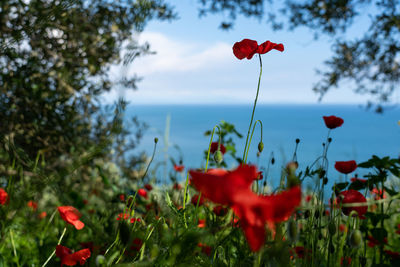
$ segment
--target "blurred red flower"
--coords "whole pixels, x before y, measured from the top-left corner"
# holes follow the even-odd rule
[[[398,252],[396,252],[388,250],[384,250],[384,252],[394,260],[395,259],[400,259],[400,253]]]
[[[228,212],[228,208],[222,207],[224,206],[218,205],[220,206],[216,206],[213,208],[213,212],[218,216],[225,216],[227,213]]]
[[[148,184],[145,184],[144,187],[146,190],[151,191],[153,189],[152,185]]]
[[[236,57],[241,60],[245,58],[250,59],[257,53],[260,54],[264,54],[272,50],[273,49],[275,49],[281,52],[285,50],[283,44],[278,44],[267,41],[259,45],[258,45],[257,41],[252,40],[248,39],[243,39],[242,41],[238,42],[235,43],[233,47],[233,52]]]
[[[127,213],[119,213],[117,219],[115,219],[119,221],[120,220],[125,220],[129,219],[130,215]]]
[[[341,257],[341,259],[340,264],[344,266],[349,266],[351,265],[351,261],[352,261],[351,257],[347,256],[343,256],[345,257]]]
[[[176,183],[173,185],[173,189],[178,190],[182,189],[182,186],[180,184]]]
[[[141,248],[143,244],[143,242],[140,238],[136,238],[132,241],[132,245],[130,246],[130,250],[139,251]]]
[[[357,168],[357,164],[356,161],[352,160],[348,161],[336,161],[335,166],[334,166],[337,171],[344,174],[348,174],[352,172]]]
[[[38,215],[39,219],[44,219],[47,215],[48,214],[44,211],[42,212]]]
[[[343,191],[339,193],[338,198],[338,202],[342,204],[362,203],[366,203],[367,202],[365,197],[359,192],[355,190],[351,189],[348,190],[344,191]],[[352,210],[353,211],[354,210],[358,213],[358,217],[362,219],[366,219],[363,215],[367,212],[368,208],[367,206],[357,206],[353,207],[342,207],[342,211],[345,215],[349,216]]]
[[[204,219],[198,219],[198,228],[205,228],[206,226],[206,220]]]
[[[327,128],[332,129],[339,127],[344,123],[344,120],[342,118],[338,117],[331,115],[333,116],[323,116],[324,121]]]
[[[277,194],[266,196],[259,196],[250,190],[251,183],[257,178],[258,173],[255,166],[241,165],[235,170],[230,172],[219,169],[215,169],[205,173],[194,171],[189,172],[192,178],[192,181],[196,188],[207,198],[216,203],[223,205],[229,205],[240,219],[240,223],[250,247],[254,251],[258,251],[265,242],[265,224],[267,223],[272,230],[274,229],[274,223],[283,221],[288,219],[296,207],[300,204],[301,198],[301,190],[300,186],[296,186],[288,190]]]
[[[184,170],[184,166],[182,165],[174,165],[174,170],[177,172],[182,172]]]
[[[210,153],[215,153],[218,149],[218,142],[212,142],[210,150]],[[226,152],[226,148],[221,142],[220,146],[220,150],[222,154],[225,154]]]
[[[84,223],[78,219],[81,217],[81,216],[80,212],[75,208],[71,206],[62,206],[58,207],[58,210],[62,219],[66,222],[73,225],[78,230],[82,229],[84,227]]]
[[[373,247],[378,246],[376,245],[380,245],[380,241],[376,239],[372,236],[369,236],[367,237],[368,241],[367,245],[372,248]],[[388,241],[386,237],[383,239],[383,243],[386,244],[388,243]]]
[[[8,195],[6,191],[2,188],[0,188],[0,204],[3,205],[7,202],[8,198]]]
[[[34,211],[38,210],[37,209],[37,203],[31,200],[29,202],[28,200],[27,206],[29,207]]]
[[[196,206],[197,204],[197,202],[199,202],[199,206],[203,205],[204,203],[204,198],[202,197],[201,196],[199,201],[198,198],[199,200],[199,194],[194,195],[191,199],[191,203]]]
[[[61,245],[57,245],[56,250],[56,256],[60,258],[61,260],[61,266],[65,265],[69,266],[73,266],[77,264],[79,262],[80,266],[81,265],[85,264],[86,261],[91,255],[90,249],[86,248],[78,251],[74,253],[68,248]]]
[[[208,246],[207,245],[202,243],[198,243],[197,246],[201,248],[202,252],[209,256],[211,255],[212,247]]]
[[[141,189],[138,190],[137,193],[139,195],[142,197],[146,198],[146,200],[148,196],[147,195],[147,191],[141,188]]]
[[[381,198],[386,199],[387,197],[386,193],[383,189],[383,194],[381,189],[378,189],[374,187],[371,191],[371,193],[375,194],[374,195],[374,199],[376,200],[380,200]]]
[[[121,202],[125,202],[125,194],[119,194],[119,196],[118,196]]]

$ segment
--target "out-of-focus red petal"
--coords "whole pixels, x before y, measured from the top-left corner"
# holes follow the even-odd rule
[[[86,248],[78,251],[70,255],[71,259],[75,261],[80,263],[80,265],[86,264],[85,263],[85,262],[91,255],[90,249]]]
[[[360,203],[365,203],[367,202],[365,197],[359,192],[355,190],[351,189],[348,190],[344,191],[343,191],[339,193],[339,196],[338,201],[343,204]],[[355,207],[342,207],[342,211],[345,215],[349,216],[351,212],[353,210],[357,212],[359,218],[363,219],[366,217],[362,216],[367,212],[368,208],[367,206],[357,206]]]
[[[212,142],[210,150],[210,153],[215,153],[217,151],[218,147],[218,142]],[[222,154],[225,154],[226,152],[226,147],[222,144],[220,144],[220,150]]]
[[[273,43],[269,41],[267,41],[259,45],[257,49],[257,53],[262,54],[264,54],[272,50],[273,49],[275,49],[281,52],[285,51],[284,50],[284,48],[283,44],[280,43],[280,44]]]
[[[333,116],[323,116],[324,121],[327,128],[332,129],[339,127],[344,123],[344,120],[342,118],[338,117],[331,115]]]
[[[265,233],[265,229],[264,225],[259,226],[255,226],[247,224],[245,221],[241,221],[241,226],[243,230],[248,243],[252,251],[257,251],[263,246],[265,242],[265,238],[266,234]]]
[[[81,213],[75,208],[71,206],[61,206],[57,208],[59,209],[58,210],[62,219],[68,223],[74,225],[77,230],[79,230],[83,228],[85,224],[78,219],[81,217]]]

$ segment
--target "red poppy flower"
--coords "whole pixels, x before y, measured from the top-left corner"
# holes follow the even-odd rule
[[[37,203],[31,200],[32,201],[28,201],[27,206],[29,207],[34,211],[38,210],[37,209]]]
[[[199,219],[198,222],[198,228],[205,228],[206,226],[206,220],[204,219]]]
[[[148,184],[145,184],[144,187],[147,191],[151,191],[153,189],[152,185]]]
[[[345,191],[340,192],[338,197],[339,197],[338,201],[342,204],[362,203],[366,203],[367,202],[365,197],[359,192],[355,190],[350,189]],[[362,219],[366,219],[363,215],[367,212],[368,207],[366,206],[358,206],[354,207],[342,207],[342,211],[345,215],[349,216],[352,210],[353,211],[354,210],[358,213],[358,217]]]
[[[212,154],[216,152],[218,149],[218,142],[212,142],[210,150],[210,154],[211,152]],[[221,142],[220,146],[220,150],[222,154],[225,154],[226,152],[226,148]]]
[[[147,191],[143,190],[145,189],[140,189],[137,191],[138,195],[139,195],[147,199]]]
[[[305,199],[306,202],[310,202],[311,198],[312,200],[312,195],[307,195]]]
[[[121,202],[125,202],[125,194],[121,194],[118,196]]]
[[[117,219],[115,219],[119,221],[120,220],[125,220],[129,219],[130,215],[127,213],[119,213]]]
[[[389,250],[384,250],[384,252],[394,260],[396,259],[400,259],[400,253],[398,252],[391,251]]]
[[[68,248],[61,245],[57,245],[56,250],[56,256],[60,258],[61,260],[61,266],[65,265],[69,266],[73,266],[79,263],[81,265],[85,264],[86,261],[91,255],[90,249],[86,248],[78,251],[74,253]]]
[[[338,117],[331,115],[333,116],[323,116],[324,121],[327,128],[332,129],[339,127],[344,123],[344,120],[342,118]]]
[[[212,247],[208,246],[207,245],[202,243],[198,243],[197,246],[201,248],[202,252],[209,256],[211,255]]]
[[[349,160],[351,161],[336,161],[334,168],[341,173],[346,174],[348,174],[352,172],[357,168],[357,164],[356,163],[354,160]]]
[[[7,202],[8,198],[8,195],[6,191],[2,188],[0,188],[0,204],[3,205]]]
[[[257,53],[261,54],[265,54],[273,49],[275,49],[279,51],[284,51],[284,47],[283,44],[278,44],[267,41],[263,43],[260,45],[258,45],[257,41],[252,40],[248,39],[243,39],[242,41],[238,42],[235,43],[233,47],[233,52],[236,57],[241,60],[245,58],[250,59]]]
[[[195,171],[189,171],[194,186],[201,192],[203,196],[216,203],[223,205],[228,205],[233,204],[233,198],[236,192],[246,189],[250,190],[251,183],[257,178],[257,171],[255,166],[244,165],[240,165],[237,169],[231,172],[221,169],[214,169],[210,170],[206,173]]]
[[[182,186],[180,184],[176,183],[173,185],[173,189],[178,190],[182,189]]]
[[[130,250],[139,251],[141,248],[143,244],[143,242],[140,238],[136,238],[132,241],[132,245],[130,246]]]
[[[351,265],[351,261],[352,261],[351,257],[347,256],[343,256],[345,257],[341,257],[341,259],[340,264],[345,266],[349,266]]]
[[[196,206],[197,204],[197,202],[199,202],[199,206],[203,205],[204,203],[204,198],[202,197],[201,196],[199,201],[199,194],[197,194],[193,196],[191,200],[191,203]]]
[[[141,222],[141,219],[139,218],[131,218],[130,221],[130,223]]]
[[[342,224],[340,224],[339,227],[339,231],[342,232],[346,232],[347,234],[347,229],[346,225]]]
[[[367,237],[368,241],[367,245],[372,248],[378,245],[380,245],[380,241],[376,239],[372,236],[369,236]],[[386,237],[383,239],[383,243],[386,244],[388,243],[388,241]]]
[[[382,190],[380,189],[374,188],[370,191],[374,194],[374,199],[376,200],[380,200],[381,198],[386,199],[387,195],[386,197],[386,193],[384,190],[382,195]]]
[[[78,219],[81,217],[81,216],[80,212],[75,208],[71,206],[62,206],[58,207],[58,210],[62,219],[66,222],[73,225],[78,230],[82,229],[84,227],[84,223]]]
[[[213,208],[213,212],[218,216],[225,216],[227,214],[228,210],[228,209],[220,205],[218,206],[217,206]]]
[[[48,214],[44,211],[42,212],[38,215],[39,219],[44,219],[47,215]]]
[[[174,165],[174,170],[177,172],[182,172],[184,170],[184,166],[182,165]]]

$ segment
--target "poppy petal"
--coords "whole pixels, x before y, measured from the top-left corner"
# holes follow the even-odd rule
[[[269,41],[267,41],[259,45],[257,49],[257,53],[262,54],[264,54],[272,50],[273,49],[275,49],[281,52],[285,51],[284,50],[284,48],[283,44],[279,44],[273,43]]]

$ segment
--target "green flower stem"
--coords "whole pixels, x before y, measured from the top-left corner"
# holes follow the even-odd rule
[[[146,176],[150,166],[154,158],[156,150],[157,142],[154,142],[154,146],[152,156],[148,165],[142,178],[143,181]]]
[[[216,124],[213,128],[211,135],[210,140],[208,151],[207,157],[206,160],[205,172],[207,172],[209,159],[210,155],[210,152],[213,139],[213,136],[215,132],[215,129],[218,128],[219,132],[219,137],[218,148],[220,148],[221,140],[221,130],[219,126],[217,125]]]
[[[260,120],[256,120],[253,126],[252,132],[250,136],[249,142],[247,148],[246,156],[245,157],[244,162],[247,162],[247,159],[251,144],[252,138],[254,134],[255,128],[257,124],[257,122],[259,122],[261,131],[261,143],[263,139],[262,137],[263,135],[263,126],[261,121]]]
[[[60,245],[61,242],[66,232],[67,228],[65,227],[59,239],[57,244]],[[42,266],[43,267],[45,267],[47,264],[51,259],[54,255],[56,251],[55,249],[46,261]]]
[[[247,149],[250,132],[253,121],[255,110],[258,98],[260,85],[262,73],[262,63],[261,56],[259,53],[260,71],[258,82],[257,91],[256,95],[252,112],[251,118],[247,135],[243,155],[243,160],[242,158],[243,163],[241,164],[246,164],[245,158]]]

